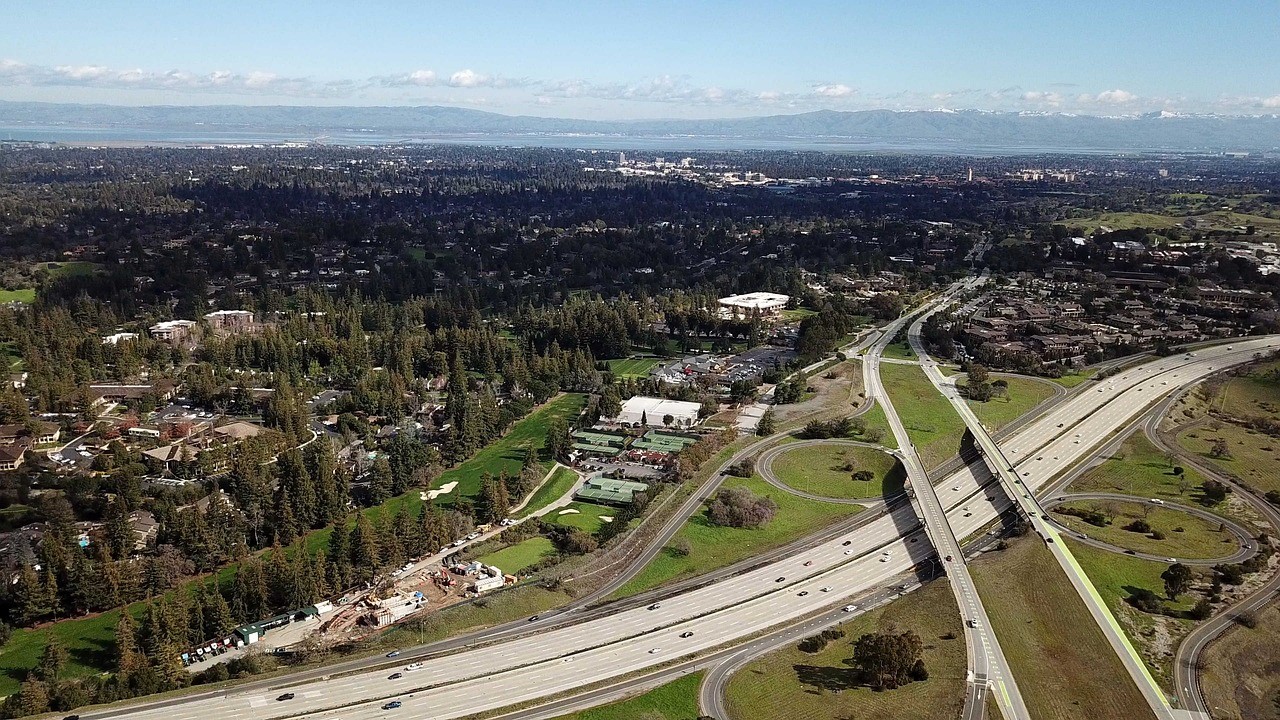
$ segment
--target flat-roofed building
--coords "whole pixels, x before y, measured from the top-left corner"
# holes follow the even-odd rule
[[[699,419],[700,403],[680,401],[646,396],[634,396],[623,402],[621,412],[612,420],[621,425],[640,426],[638,425],[681,427],[689,427],[697,423]]]
[[[722,298],[718,301],[724,314],[731,316],[747,317],[754,312],[763,317],[775,317],[779,316],[790,300],[790,296],[781,294],[766,292],[755,292]]]
[[[149,333],[152,338],[173,343],[183,343],[191,337],[196,322],[188,320],[172,320],[157,323],[149,328]]]
[[[232,331],[243,331],[252,329],[254,325],[254,315],[251,311],[239,310],[220,310],[208,313],[204,317],[213,330]]]

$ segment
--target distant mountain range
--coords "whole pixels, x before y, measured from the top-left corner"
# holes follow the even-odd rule
[[[614,146],[623,147],[628,139],[647,140],[641,147],[661,147],[664,139],[674,147],[740,148],[797,146],[842,149],[890,147],[908,150],[960,152],[997,149],[1009,152],[1280,152],[1280,115],[1250,116],[1181,115],[1161,113],[1124,117],[958,111],[824,111],[734,119],[611,121],[515,116],[454,107],[130,106],[0,102],[0,137],[81,142],[126,141],[174,144],[298,140],[326,137],[332,143],[423,141],[442,138],[506,141],[522,137],[532,145],[538,137],[559,139],[556,145],[572,145],[576,136],[588,147],[590,138],[611,138]]]

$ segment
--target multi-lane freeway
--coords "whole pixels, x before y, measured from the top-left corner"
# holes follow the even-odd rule
[[[910,487],[920,510],[929,538],[948,577],[965,623],[964,628],[970,676],[963,716],[966,720],[978,720],[985,717],[988,687],[995,689],[994,698],[1006,720],[1021,720],[1029,715],[968,570],[959,541],[947,517],[945,509],[921,462],[909,435],[880,379],[879,362],[884,348],[908,318],[903,316],[866,354],[863,365],[866,393],[882,406],[899,448],[898,454],[905,467]],[[932,305],[939,308],[949,302],[953,288]]]
[[[400,664],[292,685],[287,677],[268,689],[259,684],[158,705],[84,713],[86,719],[106,716],[187,720],[215,717],[254,720],[289,717],[346,718],[417,717],[452,718],[534,700],[600,683],[741,639],[838,605],[867,589],[884,586],[934,553],[912,509],[906,506],[803,552],[708,586],[693,588],[661,601],[659,608],[636,607],[571,625],[420,661],[423,666],[406,672]],[[1279,338],[1268,337],[1197,351],[1196,357],[1174,356],[1111,377],[1057,407],[1003,443],[1004,450],[1016,460],[1023,485],[1034,489],[1048,482],[1137,416],[1147,405],[1169,391],[1280,346]],[[1010,504],[1004,492],[989,485],[989,473],[981,465],[964,467],[939,483],[939,492],[955,536],[964,537],[982,529]],[[395,699],[402,707],[383,711],[382,705]],[[295,693],[292,700],[276,700],[284,692]],[[388,679],[397,670],[403,677]]]

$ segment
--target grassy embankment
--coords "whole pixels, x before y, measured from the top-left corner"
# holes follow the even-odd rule
[[[642,694],[614,703],[558,717],[554,720],[696,720],[699,716],[698,695],[703,673],[697,672],[660,686]]]
[[[726,690],[726,703],[734,720],[807,720],[811,718],[858,718],[862,720],[895,720],[902,717],[923,720],[951,720],[958,717],[963,703],[966,666],[966,653],[959,613],[946,581],[932,583],[917,591],[839,625],[846,637],[829,644],[824,650],[811,655],[792,645],[759,658],[732,676]],[[930,679],[887,691],[874,691],[859,684],[857,671],[847,663],[852,655],[851,644],[863,634],[885,631],[901,632],[909,629],[917,633],[925,646],[923,658]]]
[[[1046,548],[1034,535],[1016,540],[1006,550],[982,556],[971,565],[971,571],[986,610],[1031,716],[1045,720],[1134,720],[1154,717],[1142,696],[1074,588]]]
[[[779,481],[797,490],[825,497],[840,498],[877,498],[902,492],[905,474],[900,463],[891,455],[869,448],[834,445],[813,445],[794,448],[778,455],[773,462],[772,470]],[[856,481],[851,478],[852,474],[862,470],[870,471],[874,478],[869,481]]]
[[[666,548],[636,576],[614,594],[614,598],[629,596],[679,578],[699,575],[731,564],[785,544],[863,510],[860,505],[843,505],[803,499],[775,488],[756,476],[749,479],[727,478],[722,487],[746,487],[754,494],[771,496],[778,506],[776,516],[762,528],[753,529],[712,526],[704,512],[696,513],[681,529]],[[689,551],[686,556],[675,548],[686,543]]]

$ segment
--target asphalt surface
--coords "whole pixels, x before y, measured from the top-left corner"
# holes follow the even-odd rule
[[[878,363],[884,344],[876,344],[868,355],[864,367],[867,392],[881,402],[901,451],[900,457],[906,467],[911,489],[918,504],[930,538],[945,568],[963,618],[969,667],[971,675],[962,716],[967,720],[980,720],[985,717],[988,691],[994,690],[994,699],[1006,720],[1024,720],[1030,716],[970,574],[956,533],[949,520],[937,491],[924,469],[909,436],[880,381]],[[914,337],[924,320],[936,311],[946,307],[954,295],[962,289],[975,287],[985,281],[985,273],[981,277],[968,279],[954,285],[913,322],[907,336],[926,370],[941,378],[940,373]]]
[[[212,717],[242,718],[325,717],[458,717],[544,697],[662,664],[679,656],[719,646],[807,616],[876,587],[929,558],[933,549],[922,539],[915,514],[908,507],[871,520],[857,530],[786,559],[662,600],[660,612],[642,607],[620,610],[602,617],[423,661],[425,666],[395,681],[385,679],[385,671],[365,672],[318,682],[297,682],[302,674],[178,700],[162,707],[152,704],[121,710],[84,713],[85,719],[111,716],[189,720]],[[1103,393],[1080,393],[1006,442],[1009,452],[1025,458],[1042,452],[1053,461],[1028,463],[1027,485],[1043,484],[1125,423],[1161,391],[1145,383],[1162,373],[1181,373],[1181,385],[1229,362],[1245,362],[1254,350],[1277,346],[1276,337],[1235,344],[1238,351],[1205,350],[1198,359],[1167,358],[1139,371],[1128,371],[1102,382]],[[943,482],[953,488],[946,496],[951,523],[960,537],[978,532],[1009,504],[1003,494],[984,489],[990,476],[975,466],[967,466]],[[1054,427],[1056,423],[1070,423],[1071,430],[1087,431],[1088,444],[1074,444]],[[389,696],[401,699],[405,707],[391,712],[379,709]],[[276,702],[277,691],[284,686],[297,695],[293,700]],[[891,558],[880,560],[883,549],[891,549]]]

